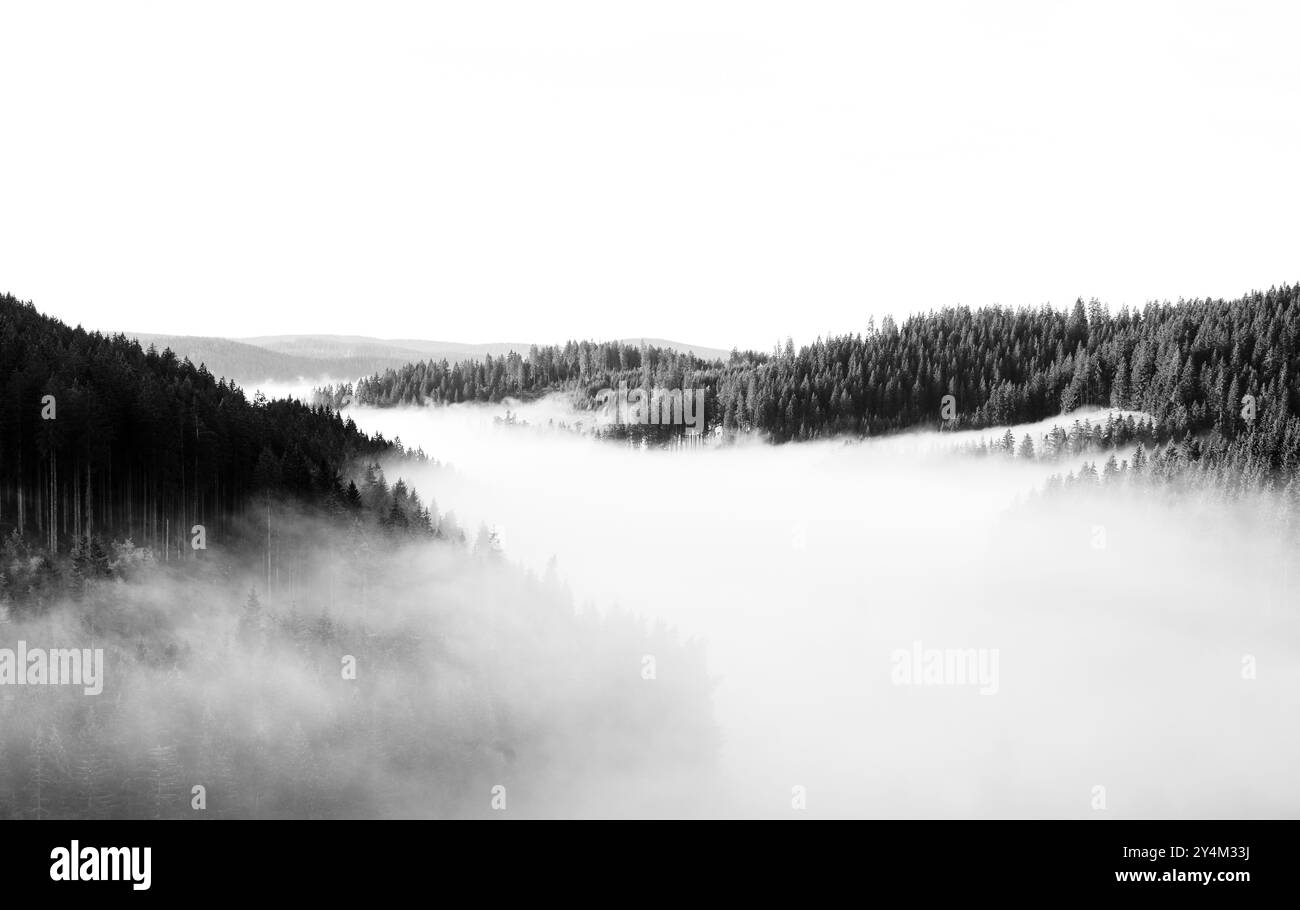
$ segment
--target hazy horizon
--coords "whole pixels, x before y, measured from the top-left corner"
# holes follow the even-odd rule
[[[1289,46],[1300,16],[1292,4],[958,2],[912,5],[666,2],[644,10],[578,0],[537,6],[512,0],[465,7],[392,2],[359,14],[319,4],[225,5],[219,18],[185,5],[5,5],[0,32],[10,37],[0,67],[0,116],[15,139],[0,154],[0,273],[8,290],[71,323],[128,325],[164,334],[239,337],[300,332],[463,339],[530,338],[673,338],[729,351],[858,330],[867,320],[952,305],[1064,306],[1093,296],[1115,307],[1183,297],[1229,297],[1296,279],[1300,228],[1288,214],[1300,198],[1299,64]]]

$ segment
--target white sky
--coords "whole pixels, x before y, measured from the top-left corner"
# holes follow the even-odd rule
[[[1300,54],[1300,3],[921,3],[723,2],[207,3],[0,2],[0,287],[71,323],[145,331],[224,335],[324,332],[481,341],[659,336],[706,345],[769,348],[778,338],[860,330],[868,315],[961,304],[1064,304],[1081,295],[1117,303],[1241,292],[1300,279]]]

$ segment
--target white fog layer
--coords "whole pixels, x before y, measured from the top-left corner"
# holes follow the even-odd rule
[[[402,476],[471,534],[483,522],[499,531],[506,557],[542,573],[552,558],[581,606],[629,611],[704,641],[721,735],[722,782],[700,798],[699,814],[787,816],[798,798],[812,816],[1090,817],[1102,806],[1109,817],[1291,816],[1299,812],[1300,627],[1294,609],[1296,577],[1266,499],[1225,507],[1197,495],[1107,495],[1104,490],[1039,497],[1049,475],[1077,469],[1081,463],[973,457],[960,444],[1003,431],[969,434],[921,433],[858,443],[744,444],[671,451],[635,448],[545,427],[576,416],[555,400],[510,408],[528,427],[499,424],[506,406],[347,410],[362,429],[420,447],[443,466],[399,469]],[[967,679],[925,675],[927,664],[941,660],[969,661]],[[581,814],[605,814],[575,795]],[[1041,432],[1078,414],[1028,429]]]

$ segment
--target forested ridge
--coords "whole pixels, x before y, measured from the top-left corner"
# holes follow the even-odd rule
[[[188,552],[192,526],[203,525],[210,540],[219,536],[266,491],[310,501],[347,495],[344,473],[356,460],[370,461],[396,448],[381,436],[369,436],[335,412],[289,400],[247,399],[242,390],[166,350],[147,349],[120,334],[111,336],[69,327],[8,295],[0,297],[0,527],[54,553],[70,550],[86,540],[122,538],[164,552]]]
[[[355,389],[326,389],[324,399],[338,404],[350,392],[359,403],[380,406],[525,398],[552,391],[573,391],[580,403],[590,405],[598,391],[623,383],[640,388],[704,388],[706,423],[725,432],[758,431],[777,443],[841,434],[869,435],[918,427],[957,430],[1033,422],[1091,405],[1143,411],[1153,419],[1159,441],[1182,440],[1189,435],[1207,437],[1206,451],[1243,450],[1259,471],[1294,474],[1300,462],[1300,372],[1295,341],[1300,332],[1300,286],[1286,285],[1232,299],[1200,299],[1149,304],[1112,313],[1100,303],[1077,301],[1069,310],[951,307],[909,317],[900,325],[888,317],[861,333],[821,339],[796,351],[791,342],[770,354],[734,351],[728,361],[709,361],[652,348],[582,342],[530,350],[529,355],[450,365],[444,362],[415,363],[362,380]],[[943,413],[944,397],[951,395],[952,415]]]
[[[330,386],[315,390],[317,402],[337,407],[350,401],[381,407],[402,404],[451,404],[465,402],[499,402],[507,398],[526,399],[563,389],[583,389],[591,395],[619,377],[633,377],[635,381],[650,380],[658,387],[679,388],[693,376],[710,374],[719,364],[673,348],[615,342],[570,341],[562,346],[531,346],[527,357],[512,351],[508,354],[453,362],[446,359],[417,361],[361,379],[356,385]]]
[[[572,811],[569,793],[605,785],[617,797],[623,779],[686,763],[708,780],[715,740],[703,651],[669,630],[621,613],[579,613],[554,570],[543,579],[504,558],[494,533],[483,527],[474,542],[393,471],[428,459],[378,435],[368,436],[336,412],[291,401],[248,400],[239,388],[190,363],[125,338],[74,329],[9,296],[0,298],[0,633],[1,646],[102,653],[102,692],[0,675],[0,818],[481,817],[495,812],[487,797],[496,782],[510,780],[512,813],[537,816]],[[640,674],[645,654],[653,654],[665,677],[648,686]],[[193,526],[203,525],[209,550],[191,547]]]

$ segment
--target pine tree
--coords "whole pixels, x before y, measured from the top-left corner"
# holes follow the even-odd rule
[[[239,636],[247,644],[253,644],[260,641],[266,629],[267,619],[265,612],[254,588],[250,590],[239,620]]]
[[[1014,455],[1016,445],[1013,433],[1009,427],[1001,438],[1001,447],[1005,455],[1009,457]]]
[[[1147,471],[1148,459],[1144,444],[1139,442],[1134,454],[1132,465],[1132,473],[1136,476],[1141,476]]]
[[[1120,469],[1115,454],[1112,452],[1105,463],[1102,473],[1102,478],[1107,482],[1112,481],[1118,474]]]

